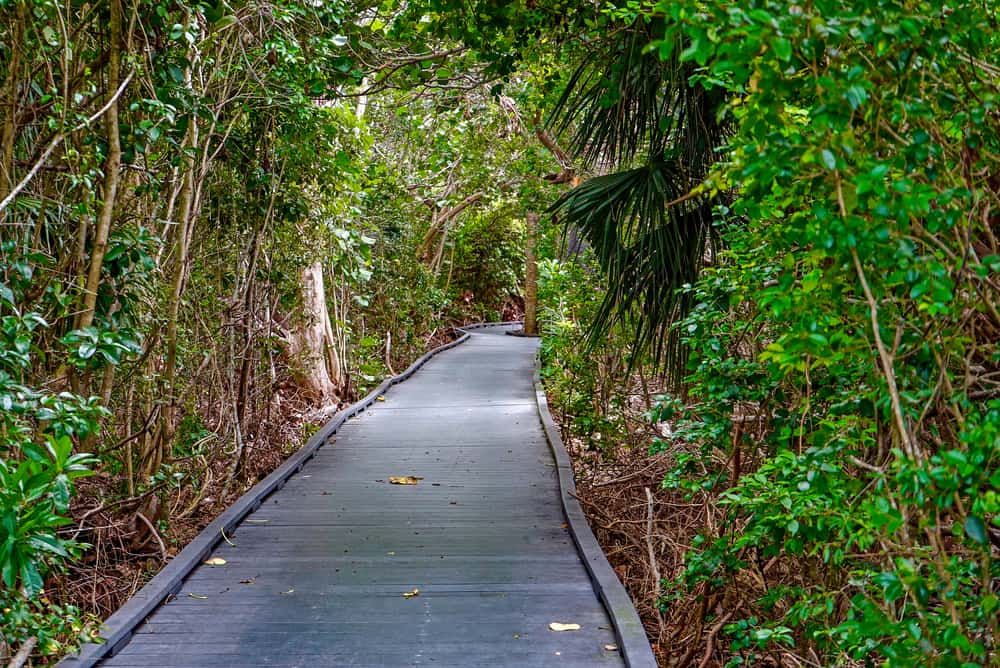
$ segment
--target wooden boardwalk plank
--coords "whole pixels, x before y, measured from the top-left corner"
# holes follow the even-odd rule
[[[175,597],[154,611],[126,645],[100,665],[121,667],[192,666],[588,666],[623,665],[621,653],[604,647],[616,644],[612,621],[598,598],[565,522],[555,464],[534,403],[534,340],[503,336],[503,330],[478,330],[467,343],[431,359],[419,372],[342,427],[305,467],[252,513],[211,554],[226,561],[225,565],[198,567],[185,579]],[[578,622],[580,631],[552,632],[549,622]],[[418,485],[391,485],[389,476],[421,476]],[[421,592],[410,599],[401,595],[415,588]]]

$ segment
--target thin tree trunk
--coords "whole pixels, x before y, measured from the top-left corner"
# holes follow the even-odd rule
[[[4,198],[13,189],[15,181],[13,171],[14,143],[16,132],[16,122],[18,99],[18,84],[24,29],[27,16],[27,2],[23,0],[17,2],[14,27],[11,33],[12,41],[8,73],[4,89],[5,98],[4,102],[5,110],[2,131],[0,135],[0,199]]]
[[[255,299],[255,275],[260,246],[260,239],[266,225],[266,221],[256,228],[251,242],[243,304],[243,310],[241,319],[242,341],[243,346],[236,405],[237,419],[241,429],[244,423],[253,357],[252,352],[252,344],[253,334],[251,322],[251,315]]]
[[[122,36],[122,9],[120,0],[109,0],[110,16],[109,28],[110,38],[110,51],[108,71],[107,91],[111,99],[105,118],[108,143],[108,154],[105,167],[102,208],[97,221],[91,254],[91,260],[84,295],[84,300],[77,326],[82,329],[90,326],[94,319],[102,268],[113,217],[120,177],[121,153],[117,91],[121,76]]]
[[[167,394],[158,442],[154,446],[161,451],[156,458],[161,461],[173,437],[177,413],[177,395],[176,380],[178,325],[180,304],[186,278],[191,234],[190,229],[193,224],[193,205],[195,182],[194,164],[192,158],[186,158],[185,163],[184,183],[180,196],[179,214],[181,219],[175,236],[174,253],[174,273],[167,317],[166,340],[166,358],[164,372],[164,382]],[[198,146],[199,136],[197,121],[193,116],[190,121],[188,147],[195,150]]]
[[[536,252],[539,216],[537,213],[528,213],[526,219],[525,260],[526,264],[525,277],[525,305],[524,334],[529,337],[538,335],[537,322],[537,263]]]

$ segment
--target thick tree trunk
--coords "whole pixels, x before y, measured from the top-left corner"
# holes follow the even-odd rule
[[[301,271],[302,308],[302,319],[290,335],[290,351],[298,368],[298,381],[301,387],[315,399],[325,404],[336,402],[344,383],[343,369],[333,341],[333,332],[326,301],[322,264],[317,261]]]
[[[537,263],[536,252],[539,216],[535,213],[529,213],[526,217],[526,232],[525,255],[526,268],[525,273],[525,307],[524,330],[525,336],[534,336],[538,335],[537,322]]]

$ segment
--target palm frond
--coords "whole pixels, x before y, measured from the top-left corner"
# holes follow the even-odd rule
[[[558,136],[569,135],[567,145],[576,156],[593,166],[609,166],[615,169],[630,168],[635,162],[653,160],[670,150],[681,151],[688,172],[697,180],[701,178],[724,134],[714,116],[721,99],[720,94],[689,84],[693,66],[675,59],[661,60],[657,52],[646,49],[650,42],[662,38],[663,22],[653,21],[649,23],[637,22],[614,31],[602,44],[588,51],[571,76],[547,123],[549,129]]]
[[[612,328],[623,324],[633,335],[631,365],[646,351],[677,380],[682,374],[685,354],[671,325],[690,308],[689,298],[678,289],[697,280],[711,235],[714,200],[689,194],[703,182],[728,134],[728,128],[718,122],[717,110],[724,101],[723,93],[691,83],[695,65],[678,61],[683,44],[675,47],[667,60],[646,47],[666,34],[662,20],[619,25],[595,48],[591,48],[575,70],[549,120],[549,128],[559,136],[569,135],[568,148],[598,171],[613,168],[618,172],[592,178],[560,198],[553,206],[568,227],[577,227],[595,252],[607,279],[607,291],[589,332],[591,346],[605,339]]]
[[[576,226],[593,249],[607,278],[607,290],[589,334],[591,345],[604,340],[611,329],[619,324],[625,324],[633,334],[631,363],[644,351],[651,351],[655,363],[675,372],[673,377],[679,377],[684,358],[678,338],[669,327],[688,307],[687,297],[679,291],[682,286],[695,281],[702,266],[710,234],[714,201],[707,197],[688,199],[678,204],[668,205],[686,194],[686,179],[677,161],[656,160],[645,166],[588,180],[565,195],[553,205],[552,210],[559,213],[566,224]]]

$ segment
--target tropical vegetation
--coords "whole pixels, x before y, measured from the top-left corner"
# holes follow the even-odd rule
[[[581,500],[617,571],[631,591],[662,665],[798,665],[985,666],[1000,663],[1000,70],[997,7],[983,2],[750,0],[571,3],[564,0],[375,2],[101,0],[95,3],[0,0],[0,662],[45,666],[74,648],[207,522],[278,464],[323,420],[447,337],[456,323],[532,316],[536,280],[544,382],[576,461]]]

